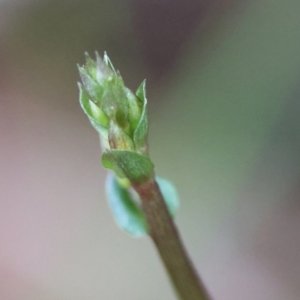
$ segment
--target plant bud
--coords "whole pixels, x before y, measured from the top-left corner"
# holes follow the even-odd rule
[[[146,107],[147,102],[143,92],[144,84],[138,89],[137,96],[124,85],[122,77],[115,69],[106,53],[104,55],[103,59],[96,52],[96,62],[86,53],[86,64],[78,67],[82,83],[83,85],[79,84],[80,94],[80,102],[83,109],[95,129],[100,133],[102,144],[111,149],[128,150],[143,154],[147,153],[147,146],[146,139],[148,128],[147,124]]]
[[[80,95],[80,103],[82,108],[88,117],[92,125],[99,132],[103,152],[101,160],[104,167],[114,171],[118,178],[126,182],[127,184],[132,183],[144,182],[153,176],[153,170],[154,166],[148,155],[147,135],[148,131],[147,104],[145,85],[145,81],[139,86],[135,94],[126,87],[120,74],[113,66],[105,52],[103,59],[96,52],[96,61],[92,60],[86,53],[86,64],[78,67],[82,83],[79,83]]]

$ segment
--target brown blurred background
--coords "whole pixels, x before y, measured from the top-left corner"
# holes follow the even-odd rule
[[[0,300],[89,300],[104,299],[171,300],[175,297],[154,248],[148,238],[132,239],[116,227],[106,204],[103,187],[106,173],[101,166],[98,137],[79,107],[77,86],[78,76],[76,64],[84,61],[84,52],[106,51],[130,88],[135,89],[143,79],[147,78],[151,126],[150,149],[158,174],[172,180],[178,188],[182,204],[176,219],[190,254],[215,300],[300,300],[300,137],[300,89],[300,1],[290,1],[152,0],[85,0],[0,0]]]

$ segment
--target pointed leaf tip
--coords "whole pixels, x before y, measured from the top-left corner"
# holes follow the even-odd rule
[[[148,123],[147,108],[146,87],[146,80],[144,80],[140,85],[137,90],[136,92],[136,96],[141,100],[143,104],[141,116],[140,120],[138,124],[134,133],[134,142],[137,148],[140,149],[146,148],[145,147],[147,139],[148,129]]]
[[[107,66],[109,66],[114,73],[118,75],[119,75],[119,72],[116,71],[109,57],[108,56],[106,50],[104,53],[103,59]]]
[[[146,95],[146,79],[144,79],[138,88],[136,92],[136,96],[144,103],[145,102],[147,102]]]

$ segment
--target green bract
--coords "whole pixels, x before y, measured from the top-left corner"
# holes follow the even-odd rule
[[[112,150],[105,152],[102,156],[102,163],[105,168],[111,169],[121,178],[127,178],[131,182],[141,182],[145,181],[152,175],[154,166],[151,160],[147,156],[136,153],[132,151],[120,150]]]
[[[153,165],[148,156],[147,141],[148,126],[147,113],[147,102],[145,90],[145,80],[140,86],[135,94],[125,86],[122,78],[119,72],[115,70],[108,56],[105,53],[103,59],[96,52],[96,60],[91,59],[86,53],[86,64],[78,67],[81,79],[81,83],[79,83],[80,95],[80,104],[93,126],[99,134],[104,153],[102,159],[104,167],[114,170],[118,176],[127,178],[131,181],[138,182],[145,180],[151,176],[153,171]]]

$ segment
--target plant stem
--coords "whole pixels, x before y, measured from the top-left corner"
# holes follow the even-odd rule
[[[146,216],[149,229],[149,233],[158,251],[167,271],[174,288],[178,295],[179,299],[184,300],[209,300],[210,298],[203,284],[197,274],[190,260],[182,242],[176,227],[169,213],[158,185],[153,178],[152,178],[147,181],[139,184],[133,184],[132,187],[140,196],[142,204],[142,208]]]

